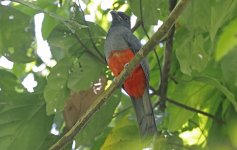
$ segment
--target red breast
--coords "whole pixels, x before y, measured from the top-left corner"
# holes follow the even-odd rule
[[[132,72],[129,77],[125,80],[124,84],[124,88],[128,95],[133,97],[136,98],[141,98],[143,95],[145,90],[146,84],[146,79],[145,74],[141,66],[142,65],[138,65]],[[108,64],[111,70],[115,76],[118,76],[123,69],[124,67],[134,56],[133,52],[128,48],[129,49],[121,50],[115,50],[110,53],[108,60]]]

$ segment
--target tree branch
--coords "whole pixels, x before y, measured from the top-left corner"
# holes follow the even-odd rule
[[[165,97],[167,96],[168,82],[170,67],[171,63],[171,59],[173,44],[173,40],[175,29],[175,27],[174,24],[168,34],[166,42],[164,58],[164,65],[162,71],[160,86],[159,90],[158,90],[160,93],[160,99],[159,108],[163,111],[164,111],[166,106],[165,105]],[[177,0],[169,0],[169,9],[171,13],[176,4]]]
[[[151,38],[139,51],[131,61],[124,69],[117,78],[114,79],[113,83],[104,93],[99,96],[98,97],[88,110],[76,123],[61,139],[50,148],[50,150],[58,150],[65,146],[67,143],[71,141],[74,137],[85,125],[89,119],[103,104],[109,96],[111,96],[116,89],[121,86],[130,73],[140,62],[149,52],[151,52],[164,36],[166,35],[182,12],[189,1],[190,0],[180,0],[178,4],[173,11],[172,11],[167,19],[158,30],[154,34]]]

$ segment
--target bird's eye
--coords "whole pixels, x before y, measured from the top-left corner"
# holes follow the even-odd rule
[[[128,21],[128,18],[126,17],[123,19],[126,21]]]

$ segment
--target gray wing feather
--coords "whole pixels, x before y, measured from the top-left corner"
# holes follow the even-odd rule
[[[125,40],[128,44],[131,49],[132,49],[133,53],[135,53],[136,54],[141,48],[142,47],[140,42],[135,35],[131,32],[127,32],[124,34],[124,38]],[[148,62],[146,58],[145,58],[140,62],[142,63],[140,63],[145,73],[147,79],[149,82],[149,67]]]

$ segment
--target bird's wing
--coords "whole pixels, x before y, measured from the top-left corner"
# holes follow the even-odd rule
[[[131,32],[128,32],[124,33],[124,38],[126,42],[127,42],[129,47],[130,47],[134,54],[136,54],[141,48],[142,47],[140,42],[135,35]],[[149,67],[148,62],[146,58],[145,58],[140,62],[142,63],[140,63],[145,73],[147,79],[149,82]]]

